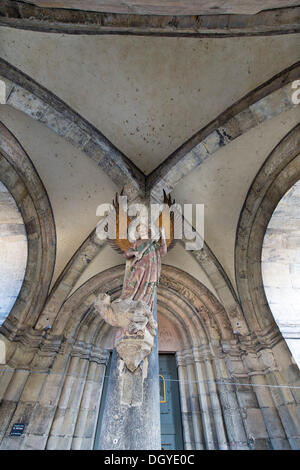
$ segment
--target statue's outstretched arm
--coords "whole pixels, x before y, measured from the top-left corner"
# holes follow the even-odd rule
[[[120,317],[114,310],[111,305],[110,295],[104,293],[100,293],[95,302],[94,306],[96,310],[104,321],[112,326],[119,327],[121,327],[120,322]]]

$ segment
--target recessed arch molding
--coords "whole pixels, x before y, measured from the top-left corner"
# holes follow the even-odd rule
[[[158,313],[169,321],[181,339],[175,352],[178,372],[184,442],[184,449],[299,449],[300,424],[295,419],[299,398],[292,388],[278,389],[273,393],[272,384],[276,387],[286,381],[283,368],[289,368],[289,379],[294,382],[285,346],[278,336],[263,330],[241,342],[234,334],[225,310],[219,302],[200,282],[178,268],[163,266],[161,281],[158,291]],[[35,346],[19,341],[9,355],[6,375],[0,393],[1,404],[6,410],[6,422],[0,432],[0,448],[79,449],[93,449],[104,378],[113,331],[93,309],[93,303],[97,294],[102,291],[117,296],[121,288],[125,266],[117,266],[96,275],[75,291],[66,301],[60,310],[51,330],[41,335]],[[9,435],[13,422],[17,422],[25,409],[28,423],[22,440],[17,441]],[[33,393],[39,398],[35,402],[30,401]]]

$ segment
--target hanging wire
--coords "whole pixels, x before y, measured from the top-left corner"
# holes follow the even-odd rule
[[[286,389],[300,389],[300,386],[295,385],[281,384],[277,385],[269,384],[257,384],[249,383],[233,382],[221,380],[185,380],[173,379],[165,378],[165,381],[187,384],[197,383],[210,384],[235,386],[258,387],[273,388]],[[74,375],[66,373],[67,374],[57,372],[47,371],[43,371],[23,369],[10,369],[0,368],[0,372],[9,373],[14,373],[15,371],[19,371],[28,372],[28,374],[36,373],[40,374],[49,375],[56,375],[68,377],[68,376],[75,377]],[[115,379],[110,375],[105,375],[101,378],[111,378],[111,380],[118,380],[120,379]],[[152,377],[144,380],[154,380]]]

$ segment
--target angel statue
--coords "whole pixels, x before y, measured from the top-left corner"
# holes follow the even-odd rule
[[[114,247],[123,251],[126,259],[126,266],[121,296],[112,302],[109,295],[101,292],[94,303],[95,308],[103,319],[112,326],[118,328],[115,343],[118,354],[125,363],[128,369],[133,372],[151,351],[153,346],[157,328],[157,323],[153,315],[154,302],[156,289],[159,281],[161,270],[161,257],[167,254],[168,245],[170,246],[173,239],[166,240],[165,230],[161,223],[163,219],[161,215],[156,226],[158,235],[154,237],[149,237],[149,226],[145,223],[140,223],[136,228],[136,239],[131,243],[127,240],[119,240],[118,236],[112,243]],[[117,211],[120,210],[117,199],[114,204]],[[173,230],[171,224],[170,236],[172,237]],[[128,218],[127,226],[131,220]]]
[[[148,227],[145,223],[137,226],[137,232],[139,237],[125,253],[126,260],[126,268],[122,293],[120,299],[125,300],[140,300],[144,302],[153,310],[154,293],[160,277],[161,267],[161,257],[167,255],[167,247],[164,228],[161,229],[161,245],[156,239],[152,240],[148,238]]]

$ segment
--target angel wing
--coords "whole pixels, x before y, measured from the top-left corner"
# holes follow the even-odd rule
[[[122,209],[119,203],[119,197],[117,192],[115,198],[112,202],[115,209],[115,214],[112,212],[108,217],[116,217],[115,223],[116,225],[116,239],[108,239],[108,242],[111,247],[115,249],[118,253],[122,253],[129,249],[131,245],[127,238],[120,238],[120,215],[123,216],[126,223],[126,233],[127,233],[129,225],[131,221],[130,217],[123,211],[121,214]],[[123,196],[123,188],[120,194],[120,196]]]
[[[116,239],[108,239],[108,244],[118,252],[122,253],[131,247],[131,245],[128,239],[124,239],[120,237],[119,215],[123,216],[123,220],[125,220],[127,230],[132,219],[124,212],[121,215],[122,208],[119,203],[119,196],[117,192],[115,198],[112,202],[115,209],[115,214],[110,215],[116,218]],[[168,251],[175,245],[174,234],[174,222],[179,220],[177,217],[180,217],[180,223],[182,222],[182,215],[173,212],[169,213],[168,209],[165,207],[161,213],[158,220],[154,222],[160,229],[164,227],[166,233],[168,233],[168,227],[166,222],[170,221],[170,231],[169,236],[166,240]],[[176,202],[171,200],[171,196],[168,197],[165,191],[163,191],[164,197],[164,204],[170,206]],[[122,196],[123,194],[123,189],[119,195]]]

